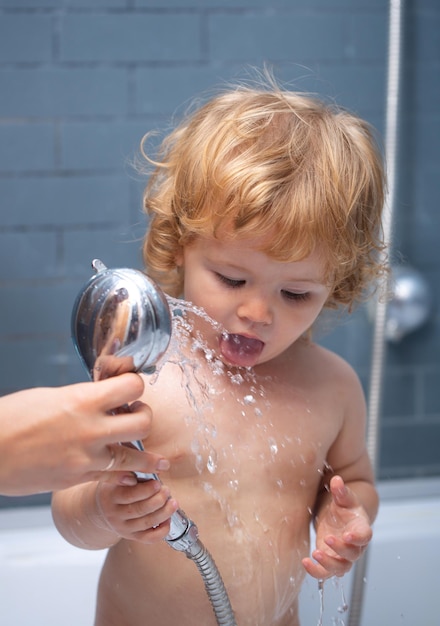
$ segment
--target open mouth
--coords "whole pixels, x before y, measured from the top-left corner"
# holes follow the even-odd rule
[[[254,366],[257,362],[263,350],[265,344],[260,340],[242,335],[236,334],[223,333],[220,338],[219,343],[221,353],[224,358],[230,363],[237,366],[248,367]]]

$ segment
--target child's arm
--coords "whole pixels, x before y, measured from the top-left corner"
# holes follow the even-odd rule
[[[100,549],[107,548],[115,544],[122,538],[148,543],[154,543],[164,539],[169,532],[169,519],[178,506],[177,502],[170,498],[169,490],[158,481],[153,480],[138,483],[133,474],[125,473],[117,474],[108,480],[79,485],[53,494],[52,502],[52,512],[55,525],[62,536],[73,545],[87,549]]]
[[[363,553],[372,537],[372,524],[377,514],[378,506],[378,496],[374,484],[374,475],[365,445],[365,433],[366,411],[364,395],[358,378],[346,363],[343,374],[344,381],[340,390],[340,397],[345,399],[344,416],[341,429],[328,455],[328,462],[332,469],[330,475],[324,478],[321,490],[315,503],[314,518],[316,533],[316,548],[312,553],[313,559],[307,558],[303,560],[303,564],[308,573],[318,579],[324,579],[334,575],[341,576],[350,570],[352,565]]]
[[[316,534],[316,548],[312,553],[313,561],[310,557],[303,560],[303,564],[308,573],[318,579],[324,579],[334,575],[342,576],[350,570],[353,564],[363,553],[372,537],[372,530],[371,525],[377,510],[377,495],[373,485],[366,482],[358,481],[354,484],[346,484],[340,476],[333,476],[329,486],[330,492],[322,498],[315,518]]]

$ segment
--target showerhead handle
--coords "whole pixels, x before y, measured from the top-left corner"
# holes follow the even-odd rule
[[[92,380],[98,380],[129,372],[153,373],[157,363],[166,351],[170,341],[172,328],[171,315],[166,297],[157,285],[142,272],[128,268],[116,269],[108,269],[98,258],[91,262],[96,274],[90,278],[78,295],[74,304],[72,315],[72,337],[76,350],[80,357]],[[176,550],[186,552],[198,539],[198,530],[194,524],[180,508],[171,515],[170,531],[166,538],[167,543]],[[136,472],[139,481],[159,480],[158,475]],[[144,448],[141,441],[133,441],[130,445],[143,452]]]
[[[127,268],[108,269],[98,258],[91,263],[97,273],[89,279],[76,298],[72,314],[72,336],[75,347],[92,380],[96,380],[131,371],[152,371],[167,349],[171,336],[171,315],[165,295],[153,281],[140,271]]]

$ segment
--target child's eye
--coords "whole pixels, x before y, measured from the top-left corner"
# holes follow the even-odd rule
[[[309,299],[310,297],[310,293],[308,292],[294,292],[283,290],[282,289],[282,293],[284,297],[288,300],[299,301],[305,301]]]
[[[245,280],[241,280],[229,278],[219,273],[215,273],[216,276],[218,280],[227,286],[231,288],[236,288],[241,286],[245,284]]]

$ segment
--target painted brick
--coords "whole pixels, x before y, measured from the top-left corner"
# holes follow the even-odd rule
[[[356,370],[359,373],[369,367],[371,356],[371,334],[372,326],[367,317],[365,309],[359,308],[350,314],[337,311],[326,311],[319,321],[319,331],[316,341],[327,348],[336,352],[351,364]]]
[[[178,15],[147,14],[129,15],[125,14],[79,15],[67,15],[63,18],[61,44],[61,60],[66,61],[117,61],[121,62],[144,61],[196,61],[200,59],[201,50],[200,33],[200,18],[198,14]]]
[[[66,231],[64,241],[64,265],[65,273],[70,276],[79,276],[86,281],[92,274],[91,261],[98,257],[108,268],[127,267],[138,269],[143,267],[141,256],[141,242],[139,238],[135,238],[125,229],[98,228],[98,229],[79,231]]]
[[[12,123],[8,124],[0,124],[0,169],[7,172],[16,171],[21,172],[27,170],[33,170],[46,171],[54,168],[55,162],[55,134],[53,124],[47,124]]]
[[[43,334],[54,337],[58,335],[70,335],[70,319],[73,303],[81,285],[81,281],[57,282],[40,281],[38,284],[35,280],[32,284],[6,284],[2,286],[2,305],[0,313],[1,329],[0,337],[4,339],[7,331],[7,335],[28,335],[36,337]]]
[[[59,353],[59,341],[55,338],[28,338],[18,339],[11,341],[0,341],[0,351],[2,363],[7,363],[7,367],[2,367],[2,373],[0,385],[0,393],[4,393],[37,386],[57,386],[64,383],[61,377],[61,358],[55,358]]]
[[[439,58],[440,54],[440,43],[438,35],[440,27],[440,8],[437,3],[436,11],[428,11],[424,14],[421,12],[417,18],[419,22],[418,27],[424,34],[424,36],[419,38],[415,37],[415,48],[414,53],[415,57],[419,63],[430,63],[432,59]]]
[[[86,169],[115,168],[121,173],[125,169],[130,173],[134,156],[138,153],[141,140],[144,134],[148,131],[156,128],[157,124],[134,120],[103,122],[97,121],[65,123],[61,126],[61,168],[82,170]]]
[[[60,274],[57,265],[57,237],[55,232],[28,232],[0,232],[0,281],[19,280],[37,278],[52,277]]]
[[[407,80],[411,80],[411,97],[413,100],[412,114],[422,116],[418,119],[422,121],[425,115],[438,115],[440,108],[440,80],[438,80],[439,70],[439,61],[421,63],[415,68],[406,67]]]
[[[209,7],[210,10],[229,9],[239,10],[246,9],[259,9],[275,11],[279,9],[296,9],[300,8],[311,9],[321,9],[328,10],[329,4],[328,0],[210,0]],[[206,0],[135,0],[135,7],[142,8],[170,8],[181,9],[196,8],[207,9],[207,4]],[[387,0],[339,0],[331,6],[337,5],[337,9],[343,11],[350,9],[351,11],[364,8],[387,8]]]
[[[125,8],[127,4],[127,0],[64,0],[63,5],[64,9],[79,8],[107,8],[111,9],[118,8]],[[55,9],[60,10],[60,0],[0,0],[0,7],[32,9],[40,8],[49,9]]]
[[[413,132],[417,132],[416,136],[412,138],[412,148],[414,151],[414,157],[421,166],[421,176],[430,165],[434,165],[434,171],[439,171],[440,165],[440,152],[438,144],[438,139],[440,136],[440,111],[430,113],[426,112],[421,118],[414,121],[406,127],[408,133]],[[436,187],[438,191],[438,184]]]
[[[348,57],[363,61],[369,61],[374,60],[382,63],[387,54],[388,44],[388,23],[383,13],[376,14],[356,13],[348,19],[349,27],[349,39],[348,50],[345,52]]]
[[[413,417],[416,413],[416,377],[414,372],[391,368],[384,373],[383,389],[382,412],[384,419],[391,418],[408,418]]]
[[[431,193],[429,197],[424,198],[422,195],[414,197],[413,214],[407,217],[406,224],[409,229],[410,235],[404,248],[408,261],[420,267],[427,266],[437,267],[439,257],[438,244],[440,229],[440,216],[434,215],[428,203],[433,200]],[[434,174],[438,179],[438,168]],[[437,202],[433,206],[438,206]],[[434,281],[438,280],[434,276]]]
[[[51,500],[51,493],[42,493],[33,495],[20,497],[10,496],[0,496],[0,508],[15,508],[33,506],[50,506]]]
[[[440,350],[440,325],[435,318],[431,318],[431,320],[421,328],[406,336],[400,343],[388,345],[387,361],[390,365],[397,366],[406,366],[410,363],[412,367],[417,368],[423,366],[434,366],[438,365]]]
[[[425,372],[423,377],[424,387],[423,399],[424,415],[429,416],[438,416],[440,420],[440,396],[439,392],[440,380],[440,367],[435,367]]]
[[[52,17],[44,15],[8,14],[3,14],[0,19],[0,58],[2,63],[31,62],[46,62],[50,60],[52,55]]]
[[[265,60],[301,62],[320,59],[333,60],[340,60],[344,58],[344,16],[331,13],[326,15],[294,15],[290,14],[272,15],[214,15],[209,18],[210,52],[211,58],[227,61],[239,61],[259,63]],[[227,32],[227,41],[224,37]]]
[[[162,8],[185,9],[192,8],[207,9],[207,0],[135,0],[135,6],[141,8],[141,7],[150,8]],[[211,0],[209,7],[210,10],[227,9],[236,9],[250,8],[254,9],[259,8],[266,8],[268,5],[268,0]],[[277,0],[277,6],[288,3],[292,4],[292,0]]]
[[[382,468],[381,475],[388,478],[413,475],[414,470],[419,476],[437,474],[440,470],[440,458],[438,452],[438,443],[440,439],[440,418],[439,420],[421,424],[416,423],[410,424],[402,424],[397,422],[392,425],[383,426],[381,430],[381,452],[380,456]]]
[[[383,64],[364,64],[356,63],[348,64],[337,64],[328,65],[318,65],[315,77],[315,90],[332,98],[339,104],[355,112],[370,121],[373,116],[382,115],[385,105],[386,69]],[[313,91],[313,81],[311,83]]]
[[[81,115],[110,115],[125,114],[127,110],[127,79],[125,70],[117,68],[73,68],[65,69],[49,67],[34,69],[0,69],[0,116],[9,117],[43,117]]]
[[[183,72],[181,67],[166,67],[138,68],[135,75],[136,85],[135,110],[139,114],[162,114],[169,116],[177,112],[183,112],[187,106],[194,98],[198,97],[211,88],[216,87],[232,76],[233,72],[229,69],[218,70],[209,66],[188,67]]]
[[[37,225],[59,224],[63,225],[113,222],[118,223],[124,222],[129,215],[129,191],[127,178],[114,176],[40,177],[34,177],[7,179],[0,179],[0,195],[3,205],[9,207],[8,211],[3,212],[2,219],[3,226],[13,226],[26,224]]]
[[[71,384],[90,381],[89,380],[88,374],[78,355],[74,350],[72,345],[71,350],[67,349],[66,355],[68,358],[65,368],[65,384]]]

